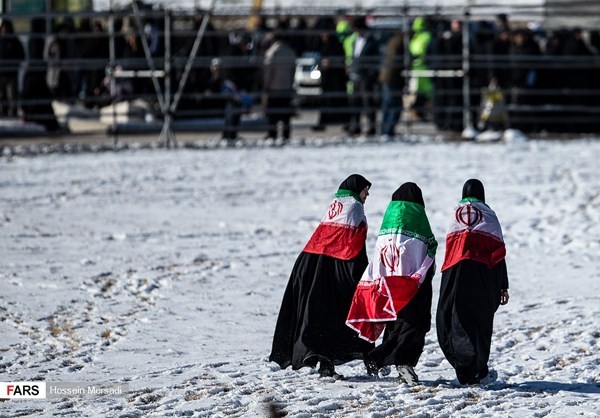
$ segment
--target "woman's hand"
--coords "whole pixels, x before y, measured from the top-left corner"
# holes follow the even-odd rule
[[[502,305],[506,305],[509,301],[509,294],[507,290],[503,290],[501,291],[501,295],[500,304]]]

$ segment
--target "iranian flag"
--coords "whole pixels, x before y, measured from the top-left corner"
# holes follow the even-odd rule
[[[344,260],[349,260],[357,256],[365,244],[367,232],[367,222],[362,201],[357,194],[349,190],[339,189],[317,228],[306,245],[303,251],[309,253],[325,255]]]
[[[500,224],[494,211],[482,201],[474,198],[467,198],[462,200],[456,208],[452,217],[446,239],[446,251],[442,271],[446,270],[462,260],[468,259],[483,263],[490,268],[505,258],[506,252]]]
[[[423,206],[417,203],[402,201],[392,201],[386,210],[375,248],[375,252],[357,287],[347,319],[346,324],[357,332],[362,339],[375,343],[385,327],[385,322],[395,320],[399,311],[415,296],[429,269],[434,263],[437,245]]]

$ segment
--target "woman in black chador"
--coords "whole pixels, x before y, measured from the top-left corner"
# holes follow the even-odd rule
[[[368,195],[371,184],[362,176],[355,174],[347,178],[341,185],[320,223],[294,265],[283,299],[276,326],[270,360],[285,368],[291,365],[294,370],[305,366],[314,367],[320,362],[319,375],[340,378],[333,367],[361,357],[374,346],[359,338],[345,323],[356,286],[368,263],[365,246],[367,224],[363,205]]]
[[[457,378],[461,384],[478,384],[484,379],[491,379],[487,364],[489,359],[494,315],[500,304],[508,304],[508,279],[505,258],[505,248],[501,228],[495,213],[485,202],[484,188],[480,180],[472,179],[466,182],[463,188],[463,198],[454,211],[446,240],[446,250],[442,274],[440,294],[436,320],[438,339],[445,356],[456,371]]]
[[[381,257],[372,259],[373,267],[369,266],[359,286],[363,288],[369,283],[377,287],[382,287],[374,278],[382,274],[385,281],[385,289],[389,288],[396,312],[395,319],[384,323],[385,327],[382,343],[366,355],[364,360],[369,375],[377,375],[379,370],[385,366],[396,366],[400,380],[411,386],[418,385],[418,378],[414,370],[424,348],[426,334],[431,327],[432,280],[435,269],[435,253],[437,245],[425,213],[425,205],[421,190],[416,183],[406,182],[392,194],[392,201],[385,213],[374,254]],[[398,249],[399,253],[393,270],[389,270],[391,248]],[[377,312],[377,309],[360,312],[359,318],[368,318],[373,325],[382,318],[369,317],[368,312]],[[353,304],[359,301],[356,294]],[[394,247],[390,246],[389,242],[395,242]],[[377,339],[372,336],[371,341]]]

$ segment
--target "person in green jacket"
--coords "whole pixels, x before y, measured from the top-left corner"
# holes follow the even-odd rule
[[[343,44],[349,81],[347,85],[347,92],[349,96],[351,109],[350,120],[346,130],[351,135],[358,135],[362,133],[361,120],[363,114],[367,120],[366,134],[370,136],[376,134],[376,127],[377,111],[375,98],[378,79],[379,55],[379,47],[377,41],[369,29],[365,16],[356,16],[352,22],[353,33],[345,39]]]
[[[409,43],[409,49],[412,61],[411,70],[427,70],[426,59],[427,50],[432,39],[432,35],[428,28],[428,21],[423,17],[418,17],[414,19],[412,26],[413,34]],[[416,76],[411,77],[411,91],[415,96],[414,109],[418,118],[422,120],[425,118],[425,107],[427,102],[431,100],[433,91],[433,85],[430,77]]]

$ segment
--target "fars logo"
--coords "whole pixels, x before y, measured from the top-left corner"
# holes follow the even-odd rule
[[[0,382],[0,398],[7,399],[46,399],[46,383],[34,381],[30,382],[25,382]]]

